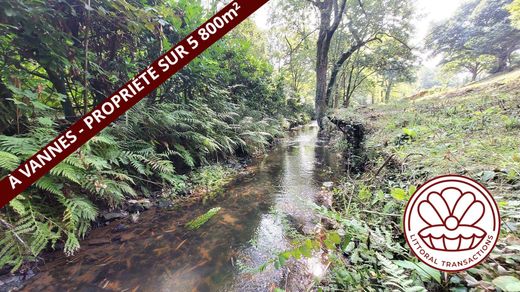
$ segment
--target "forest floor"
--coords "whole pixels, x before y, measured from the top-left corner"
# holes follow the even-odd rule
[[[377,234],[378,227],[393,226],[390,236],[402,247],[394,249],[393,243],[387,242],[377,251],[392,260],[406,258],[412,260],[400,231],[402,210],[406,201],[418,185],[435,176],[449,174],[461,174],[478,180],[490,190],[499,205],[503,224],[499,244],[486,262],[466,272],[447,275],[425,286],[429,289],[465,289],[469,287],[492,289],[503,286],[505,281],[516,281],[509,276],[520,278],[520,70],[488,79],[461,88],[426,94],[422,94],[390,104],[368,106],[336,111],[332,117],[350,124],[363,123],[364,135],[362,156],[356,159],[364,162],[362,173],[350,173],[336,190],[335,198],[336,210],[346,218],[357,219],[361,222],[367,222],[367,234]],[[333,288],[355,286],[356,279],[345,275],[359,273],[360,264],[368,259],[353,261],[350,257],[345,268],[336,266],[330,275]],[[351,146],[342,135],[337,135],[335,146],[348,153]],[[351,258],[355,251],[350,251]]]

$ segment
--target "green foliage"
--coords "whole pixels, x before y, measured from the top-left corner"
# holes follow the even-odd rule
[[[415,286],[413,280],[409,278],[405,271],[396,264],[389,260],[385,257],[378,253],[377,258],[379,261],[380,265],[385,273],[384,282],[385,287],[393,287],[397,288],[396,291],[427,291],[424,287],[420,286]]]
[[[482,55],[475,54],[468,52],[459,52],[458,54],[453,56],[449,59],[444,60],[443,72],[454,73],[458,73],[462,71],[465,71],[471,74],[471,81],[476,81],[477,79],[482,73],[491,71],[496,62],[496,58],[491,55],[482,54]]]
[[[474,0],[463,4],[459,9],[456,14],[445,22],[434,27],[430,33],[426,45],[434,50],[434,54],[438,54],[442,53],[445,63],[457,62],[462,65],[467,66],[474,76],[474,79],[484,68],[480,68],[489,61],[482,63],[482,57],[491,55],[495,57],[497,61],[493,69],[493,73],[502,72],[511,64],[509,63],[511,55],[519,45],[520,41],[520,30],[511,25],[510,15],[506,8],[514,10],[515,4],[509,5],[511,0]]]
[[[416,272],[421,278],[424,282],[432,280],[438,282],[436,283],[441,283],[441,272],[437,270],[432,268],[425,264],[421,262],[415,261],[409,261],[397,260],[393,262],[400,267]]]
[[[501,276],[496,278],[492,281],[495,286],[506,292],[515,292],[520,291],[520,280],[513,276]]]
[[[518,29],[520,29],[520,0],[513,0],[507,7],[508,11],[510,12],[510,16],[513,26],[514,26]]]
[[[519,192],[515,186],[519,181],[520,153],[519,128],[515,126],[519,101],[517,97],[519,72],[512,72],[453,91],[429,92],[427,96],[411,101],[404,101],[382,106],[371,106],[338,113],[340,119],[354,116],[365,124],[371,131],[364,140],[371,163],[368,167],[372,171],[345,179],[334,192],[334,208],[338,213],[328,211],[327,216],[339,223],[338,231],[344,232],[346,237],[350,236],[350,246],[344,250],[345,255],[331,265],[331,283],[325,288],[351,290],[404,289],[398,285],[422,286],[431,291],[443,290],[461,291],[500,288],[495,279],[502,276],[514,276],[519,267],[518,246],[518,220]],[[441,276],[438,272],[419,262],[410,254],[403,236],[401,220],[404,206],[416,189],[414,185],[423,184],[430,178],[447,173],[460,173],[479,180],[485,185],[493,187],[493,194],[499,203],[502,221],[501,236],[489,259],[466,272]],[[403,138],[404,128],[413,129],[418,133],[412,143],[388,143],[397,137]],[[374,255],[376,251],[380,257]]]
[[[414,129],[404,128],[403,129],[403,133],[412,140],[416,138],[417,137],[417,133]]]
[[[189,230],[194,230],[198,229],[208,221],[220,211],[221,209],[220,207],[216,207],[209,210],[209,211],[202,215],[187,223],[186,226]]]
[[[324,242],[324,247],[329,254],[329,258],[332,262],[330,277],[331,283],[323,290],[352,289],[365,289],[372,290],[378,287],[385,287],[402,291],[425,291],[424,284],[432,279],[440,280],[440,273],[429,268],[423,270],[421,265],[412,270],[413,259],[395,261],[394,258],[409,258],[400,241],[396,242],[395,237],[396,230],[391,227],[387,228],[380,228],[374,220],[375,216],[368,218],[364,218],[357,214],[358,209],[351,206],[348,217],[336,212],[323,209],[319,212],[340,224],[337,232],[330,232]],[[352,201],[367,201],[367,199],[356,199]],[[389,221],[381,217],[387,226]],[[404,263],[409,265],[403,267]]]
[[[246,21],[161,86],[114,124],[86,144],[42,178],[11,204],[0,211],[2,247],[0,267],[7,265],[18,268],[24,259],[33,260],[44,249],[62,240],[65,254],[70,255],[76,251],[97,215],[99,207],[120,207],[128,198],[185,194],[190,185],[189,176],[194,169],[203,168],[192,175],[195,184],[212,191],[221,187],[230,173],[221,166],[204,167],[237,155],[252,155],[263,151],[277,138],[282,136],[284,128],[309,121],[309,108],[300,103],[294,103],[287,98],[284,82],[276,77],[267,57],[265,43],[260,42],[262,35],[251,21]],[[179,41],[214,12],[196,1],[143,1],[107,0],[95,1],[89,6],[77,1],[35,1],[7,0],[0,3],[0,66],[5,69],[0,72],[0,177],[4,176],[43,147],[78,116],[98,104],[118,87]]]
[[[192,176],[192,180],[195,185],[204,188],[208,193],[217,191],[228,182],[230,176],[234,171],[224,166],[216,164],[216,165],[207,166],[200,169],[195,172]]]
[[[411,196],[413,195],[416,190],[416,187],[414,186],[410,186],[407,191],[401,188],[392,188],[390,191],[390,195],[395,199],[399,201],[408,201]]]

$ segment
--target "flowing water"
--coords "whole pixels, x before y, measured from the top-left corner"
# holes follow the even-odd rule
[[[258,267],[279,252],[290,247],[286,232],[289,222],[296,222],[303,229],[312,227],[317,219],[312,203],[323,182],[329,180],[334,172],[337,159],[317,137],[317,125],[313,124],[294,132],[265,156],[252,164],[250,172],[239,176],[229,184],[217,198],[203,205],[197,204],[191,207],[173,211],[153,209],[143,213],[138,223],[129,225],[127,230],[119,232],[113,230],[120,222],[114,222],[105,227],[95,229],[84,242],[81,250],[75,256],[64,258],[62,252],[56,252],[37,275],[25,286],[25,290],[84,291],[108,290],[127,291],[266,291],[283,284],[284,271],[270,268],[260,273],[247,273],[247,267]],[[188,231],[183,227],[186,222],[216,206],[222,207],[221,211],[198,230]],[[307,260],[309,271],[319,274],[323,268],[318,261]]]

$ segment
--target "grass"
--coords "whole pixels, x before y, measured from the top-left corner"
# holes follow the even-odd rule
[[[447,275],[439,285],[443,289],[454,289],[472,286],[477,289],[488,289],[494,287],[493,280],[505,275],[520,278],[520,241],[519,237],[520,207],[520,70],[467,86],[413,99],[407,99],[384,105],[376,105],[336,111],[333,115],[343,120],[361,121],[368,130],[364,144],[368,159],[367,166],[364,173],[347,177],[335,192],[336,210],[343,217],[367,223],[364,230],[369,234],[374,233],[379,223],[390,228],[394,243],[405,247],[400,228],[400,215],[411,190],[428,179],[445,174],[462,174],[480,181],[488,188],[499,203],[503,223],[500,241],[496,249],[485,263],[467,272]],[[390,259],[403,258],[413,260],[407,252],[389,252],[384,246],[379,252],[385,252]],[[337,273],[345,268],[340,265],[333,269],[331,282],[338,282]],[[337,144],[345,144],[344,140],[338,139]],[[348,269],[349,263],[346,270],[351,274],[356,270]],[[426,289],[430,284],[424,282]]]

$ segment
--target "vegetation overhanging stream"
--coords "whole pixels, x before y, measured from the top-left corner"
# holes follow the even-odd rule
[[[277,254],[290,247],[290,239],[286,232],[296,227],[313,229],[318,220],[313,208],[314,201],[321,189],[322,183],[330,179],[338,159],[317,137],[317,125],[310,125],[293,133],[265,156],[257,159],[249,168],[249,172],[241,175],[228,184],[212,199],[202,206],[192,206],[173,211],[163,210],[155,208],[141,214],[140,220],[134,224],[128,223],[128,219],[114,221],[107,226],[96,229],[87,237],[83,247],[76,255],[64,259],[58,252],[42,267],[42,271],[27,284],[26,290],[65,290],[80,287],[96,289],[103,288],[119,290],[139,288],[150,291],[165,291],[174,286],[179,291],[210,291],[223,290],[256,291],[271,287],[283,286],[284,271],[271,267],[262,272],[248,273],[269,260]],[[185,224],[211,208],[220,208],[219,212],[196,229],[187,228]],[[314,261],[313,266],[322,264]],[[311,271],[317,267],[308,267]]]

